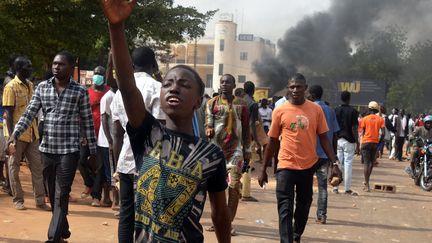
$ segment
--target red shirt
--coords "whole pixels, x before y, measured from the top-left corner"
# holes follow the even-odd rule
[[[88,89],[90,100],[90,104],[92,112],[92,114],[95,130],[96,138],[98,138],[98,134],[101,122],[100,117],[100,102],[103,96],[108,92],[110,88],[109,87],[105,85],[105,90],[101,91],[96,90],[91,87]]]

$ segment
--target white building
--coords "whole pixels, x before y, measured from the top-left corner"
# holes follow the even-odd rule
[[[233,75],[236,79],[237,83],[243,83],[247,81],[253,81],[258,88],[259,81],[253,70],[253,63],[261,58],[263,53],[267,52],[275,56],[275,45],[268,40],[249,34],[237,34],[237,25],[233,20],[233,14],[221,14],[220,19],[216,24],[215,29],[215,36],[213,39],[205,38],[201,39],[196,42],[192,41],[185,43],[171,45],[174,56],[168,66],[170,68],[178,64],[184,64],[195,68],[205,83],[207,88],[212,88],[213,91],[217,92],[219,88],[221,75],[228,73]]]

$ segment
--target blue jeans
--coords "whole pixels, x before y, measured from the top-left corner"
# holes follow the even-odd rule
[[[326,219],[327,215],[327,203],[328,199],[327,184],[328,173],[330,162],[327,158],[320,158],[315,167],[315,172],[317,177],[318,187],[318,191],[317,212],[317,219]]]
[[[345,191],[349,191],[351,190],[352,180],[352,165],[355,153],[356,145],[356,143],[351,143],[346,140],[347,139],[341,138],[337,140],[337,156],[342,165],[342,167]]]
[[[282,243],[291,243],[295,240],[299,241],[303,233],[307,222],[313,194],[313,178],[314,168],[303,170],[294,170],[282,169],[277,172],[276,178],[277,182],[276,187],[276,192],[278,208],[280,241]],[[294,210],[294,197],[296,202],[295,212]]]

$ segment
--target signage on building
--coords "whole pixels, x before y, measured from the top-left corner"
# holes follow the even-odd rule
[[[93,79],[92,81],[94,71],[84,70],[80,70],[80,84],[89,86],[93,84]]]
[[[222,21],[231,21],[232,23],[233,19],[233,14],[227,13],[221,13],[219,17],[219,20]]]
[[[241,41],[254,41],[254,35],[252,34],[239,34],[238,38],[240,42]]]
[[[323,78],[319,78],[313,77],[308,80],[309,85],[313,85],[318,84],[322,86],[324,90],[323,100],[328,101],[332,107],[342,103],[341,102],[340,96],[343,91],[347,91],[351,93],[351,99],[350,104],[357,106],[365,106],[371,101],[375,101],[381,104],[385,104],[386,100],[386,82],[379,80],[340,80],[342,79],[334,80],[330,80]]]
[[[369,103],[369,101],[375,101],[381,104],[385,103],[386,93],[386,84],[384,81],[372,80],[355,80],[351,81],[337,81],[337,88],[339,92],[347,91],[351,93],[351,103],[358,105],[365,105]]]

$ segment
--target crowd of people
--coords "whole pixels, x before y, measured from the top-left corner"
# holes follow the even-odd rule
[[[77,168],[84,182],[81,198],[92,197],[92,207],[111,207],[119,218],[118,242],[203,242],[204,238],[200,221],[207,195],[211,205],[212,226],[205,229],[215,233],[219,242],[230,242],[236,231],[233,224],[240,201],[257,201],[250,192],[251,172],[262,162],[258,182],[263,188],[268,181],[267,168],[273,164],[276,181],[276,194],[281,242],[300,242],[307,223],[313,195],[313,178],[316,174],[318,189],[316,222],[322,224],[327,222],[328,181],[332,168],[337,166],[342,168],[344,194],[358,196],[352,189],[352,165],[355,154],[360,154],[364,165],[364,191],[369,192],[372,171],[385,146],[390,152],[390,159],[402,160],[419,156],[417,147],[410,151],[415,136],[432,139],[432,116],[420,115],[414,118],[395,108],[389,116],[375,100],[368,103],[367,110],[360,114],[350,103],[351,94],[346,91],[341,93],[341,104],[334,109],[322,99],[324,91],[320,85],[308,86],[306,78],[299,72],[288,80],[286,96],[255,102],[254,97],[255,85],[249,81],[236,88],[236,78],[229,73],[220,77],[220,90],[211,97],[204,93],[204,84],[195,70],[183,64],[171,68],[162,78],[153,49],[146,47],[135,48],[129,55],[124,22],[133,11],[134,1],[101,1],[109,25],[111,48],[106,68],[99,66],[94,69],[93,84],[88,88],[72,80],[75,60],[71,53],[64,51],[57,54],[52,61],[52,73],[34,88],[32,81],[32,62],[25,56],[14,56],[3,84],[1,111],[4,115],[0,135],[0,162],[2,189],[12,197],[13,208],[25,211],[24,196],[19,176],[21,162],[25,160],[30,170],[36,208],[53,212],[46,242],[63,242],[71,236],[67,215],[71,189]],[[333,185],[333,193],[339,193],[339,185]],[[406,148],[405,157],[403,151],[404,143]]]

